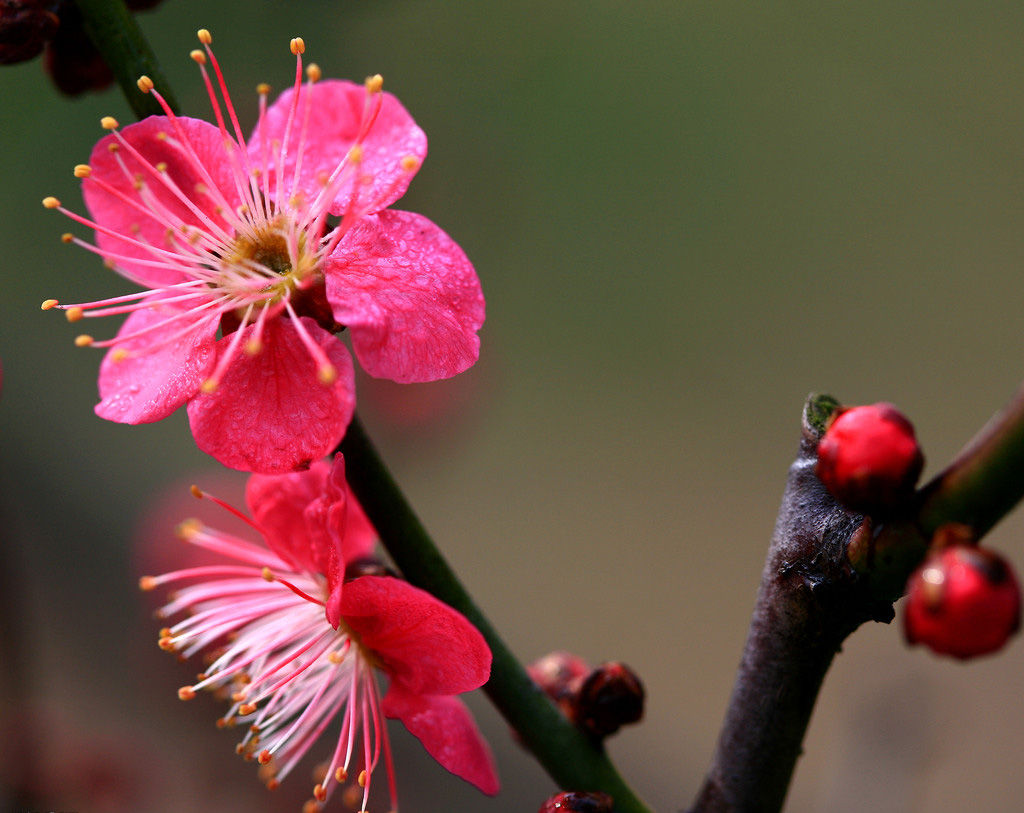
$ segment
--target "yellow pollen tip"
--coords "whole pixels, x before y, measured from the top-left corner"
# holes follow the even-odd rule
[[[204,394],[211,394],[217,390],[219,383],[215,378],[209,378],[202,383],[201,390]]]
[[[155,589],[157,585],[157,581],[154,577],[148,576],[144,576],[139,579],[139,586],[140,590],[147,592]]]
[[[363,149],[361,145],[355,145],[348,151],[348,160],[353,163],[357,163],[361,162],[363,155]]]
[[[401,168],[407,172],[412,172],[418,169],[420,165],[420,161],[416,156],[408,155],[404,157],[400,161]]]
[[[232,694],[231,698],[234,702],[241,703],[245,700],[246,696],[244,692],[240,691]]]
[[[176,526],[176,533],[180,539],[187,541],[199,533],[202,526],[202,524],[198,519],[192,518],[184,520]]]
[[[273,791],[278,789],[281,784],[280,780],[275,777],[272,777],[266,781],[265,785],[268,790]]]
[[[195,62],[200,65],[206,65],[206,56],[204,52],[198,49],[193,49],[189,54],[190,58]]]
[[[81,320],[84,315],[83,309],[77,306],[66,309],[65,314],[67,321],[73,323]]]
[[[318,81],[322,78],[322,71],[318,65],[314,63],[310,63],[306,69],[306,76],[309,81],[314,83]]]
[[[87,164],[79,164],[74,167],[73,173],[75,177],[80,178],[84,178],[88,177],[91,173],[91,167]]]
[[[266,581],[271,582],[275,581],[275,578],[269,567],[264,566],[261,572],[262,578]]]
[[[158,641],[158,645],[162,650],[167,651],[174,651],[175,647],[173,639],[171,636],[162,636]]]
[[[358,776],[357,782],[360,787],[365,788],[368,776],[366,770],[361,770]]]
[[[261,341],[257,338],[252,338],[247,340],[244,346],[245,353],[251,356],[258,355],[261,351],[263,346]]]
[[[65,233],[61,235],[61,241],[66,244],[74,242],[74,236],[70,233]]]
[[[45,299],[41,304],[40,308],[45,311],[52,309],[60,303],[57,299]]]
[[[200,499],[203,497],[203,492],[198,486],[194,484],[190,486],[190,492],[193,497]]]
[[[74,343],[77,347],[87,347],[92,345],[94,341],[93,337],[87,334],[81,334],[75,338]]]
[[[318,368],[318,379],[322,385],[330,385],[337,379],[338,373],[336,368],[332,365],[326,365]]]
[[[178,698],[185,701],[195,699],[196,693],[191,686],[184,686],[178,689]]]
[[[269,763],[271,759],[271,755],[268,749],[264,749],[259,753],[257,760],[260,765],[265,765]]]
[[[51,209],[55,209],[61,206],[59,199],[52,196],[48,196],[43,199],[42,203],[45,208]]]
[[[117,348],[111,351],[110,358],[115,364],[123,361],[129,356],[129,352],[123,348]]]
[[[200,42],[205,45],[210,45],[212,42],[212,36],[208,29],[202,28],[197,31],[197,37]]]
[[[257,708],[257,703],[243,703],[239,708],[239,713],[243,715],[249,715],[255,712]]]
[[[340,653],[336,651],[332,651],[328,656],[328,659],[332,664],[337,665],[341,664],[344,660],[344,656]]]
[[[143,75],[138,78],[136,83],[141,92],[148,93],[154,88],[154,83],[152,79],[145,75]]]
[[[373,94],[378,93],[382,90],[383,82],[383,78],[379,73],[366,78],[365,83],[366,92]]]
[[[101,119],[101,128],[108,130],[113,130],[119,127],[119,124],[115,118],[110,116],[106,116]]]
[[[271,92],[271,87],[268,83],[262,82],[264,83],[259,83],[256,87],[256,92],[260,95],[267,95]]]
[[[155,167],[158,171],[162,173],[166,172],[167,168],[166,162],[160,162],[155,165]]]
[[[337,767],[335,773],[335,779],[338,783],[342,783],[346,781],[348,775],[346,769],[343,767]]]
[[[327,795],[326,790],[322,784],[317,784],[314,788],[313,793],[315,798],[320,802],[326,801]]]
[[[304,41],[301,37],[297,37],[290,40],[290,50],[293,55],[298,55],[304,53],[305,49],[305,45]]]

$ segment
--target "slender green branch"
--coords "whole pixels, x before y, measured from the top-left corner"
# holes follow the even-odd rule
[[[533,682],[461,584],[428,535],[391,476],[358,419],[354,418],[340,447],[345,457],[349,483],[378,532],[391,557],[407,579],[461,612],[481,631],[493,652],[492,676],[484,689],[492,701],[555,781],[565,789],[604,791],[612,795],[618,813],[648,813],[648,809],[625,783],[602,750],[596,747],[561,714]]]
[[[136,84],[137,79],[144,74],[149,76],[172,109],[177,112],[178,107],[165,77],[146,39],[133,16],[128,11],[123,0],[75,0],[82,16],[84,29],[113,72],[130,106],[139,119],[163,112],[152,95],[141,93]]]

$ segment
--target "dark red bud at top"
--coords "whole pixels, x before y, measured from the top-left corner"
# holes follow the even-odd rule
[[[590,667],[581,657],[565,651],[555,651],[536,660],[527,667],[527,672],[534,681],[556,704],[571,721],[576,722],[578,715],[576,700],[584,680],[591,671]]]
[[[819,442],[816,474],[838,502],[856,511],[867,514],[879,513],[891,509],[911,495],[924,463],[924,458],[918,446],[913,426],[908,419],[891,404],[879,403],[874,405],[849,408],[838,413]]]
[[[0,64],[12,64],[32,59],[41,52],[47,40],[53,36],[59,26],[59,19],[52,9],[54,3],[43,0],[0,0]]]
[[[909,644],[921,643],[937,653],[965,659],[999,651],[1020,626],[1020,589],[1010,565],[999,555],[986,549],[966,546],[952,546],[931,554],[909,580],[904,608],[904,633]]]
[[[601,739],[614,733],[623,725],[639,721],[643,716],[645,693],[642,683],[635,673],[622,663],[610,662],[597,667],[583,682],[577,700],[579,718],[578,725],[595,737]]]
[[[574,791],[559,793],[549,798],[539,809],[537,813],[613,813],[613,798],[605,792],[582,792]]]

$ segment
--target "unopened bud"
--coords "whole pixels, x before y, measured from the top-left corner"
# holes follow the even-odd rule
[[[527,666],[527,671],[532,680],[550,697],[569,720],[575,723],[578,717],[577,698],[583,682],[592,669],[581,657],[565,651],[555,651],[536,660]]]
[[[537,813],[613,813],[613,798],[605,792],[588,792],[570,791],[556,794],[548,799],[539,809]]]
[[[645,692],[642,683],[636,674],[622,663],[608,662],[594,669],[583,682],[576,701],[579,715],[577,724],[596,738],[601,739],[615,733],[623,725],[639,721],[643,717]]]
[[[904,610],[904,633],[908,643],[925,645],[934,652],[964,659],[995,652],[1004,646],[1020,625],[1020,589],[1016,578],[1008,562],[993,551],[970,546],[954,545],[931,554],[909,579]]]
[[[856,511],[867,514],[874,514],[891,509],[911,495],[924,463],[922,454],[918,446],[913,426],[908,419],[891,404],[879,403],[874,405],[854,407],[840,411],[832,421],[818,445],[817,476],[839,502]]]

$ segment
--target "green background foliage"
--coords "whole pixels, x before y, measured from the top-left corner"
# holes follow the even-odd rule
[[[489,302],[480,364],[448,384],[401,388],[359,383],[360,410],[409,497],[485,611],[525,660],[565,647],[594,660],[623,659],[645,677],[649,717],[609,746],[624,774],[659,811],[686,807],[710,759],[808,391],[829,391],[847,402],[894,401],[914,419],[933,474],[1009,396],[1020,380],[1024,240],[1024,10],[1016,3],[473,2],[250,2],[243,5],[169,1],[140,17],[186,114],[208,117],[208,102],[189,54],[197,27],[210,27],[245,128],[255,121],[257,82],[284,88],[293,70],[287,39],[300,34],[325,76],[355,78],[379,71],[428,134],[431,153],[400,207],[426,213],[459,241],[476,264]],[[71,346],[78,328],[37,307],[42,299],[83,300],[131,290],[92,256],[58,241],[69,225],[38,204],[49,193],[82,211],[72,166],[87,159],[103,115],[132,119],[117,90],[69,101],[56,95],[38,61],[0,70],[0,232],[4,297],[0,301],[3,566],[11,578],[6,622],[23,636],[19,670],[3,675],[3,718],[15,719],[26,693],[51,721],[35,724],[44,742],[82,743],[105,753],[117,785],[135,788],[135,801],[109,810],[295,810],[312,786],[302,769],[271,797],[232,753],[233,735],[213,729],[216,704],[204,698],[184,707],[173,692],[193,672],[156,650],[152,604],[135,593],[141,547],[196,508],[183,497],[179,514],[153,519],[147,506],[169,488],[181,495],[192,480],[228,494],[240,484],[194,448],[183,415],[143,428],[109,424],[92,415],[99,352]],[[826,683],[790,796],[789,811],[911,811],[1012,810],[1024,791],[1018,756],[1024,746],[1024,647],[963,667],[903,647],[898,628],[874,625],[853,636]],[[495,713],[478,697],[472,703],[497,752],[507,792],[492,802],[443,775],[408,737],[395,734],[402,811],[533,811],[554,788],[510,740]],[[1013,515],[988,540],[1021,566],[1024,524]],[[56,809],[95,809],[55,781],[42,802]],[[109,319],[89,326],[99,338],[117,329]]]

